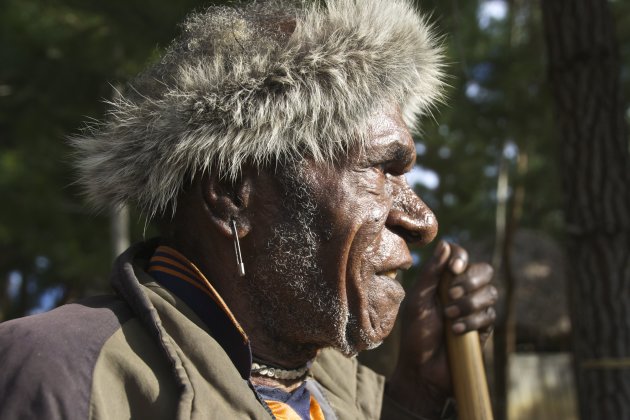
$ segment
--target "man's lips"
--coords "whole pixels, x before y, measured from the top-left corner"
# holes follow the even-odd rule
[[[398,272],[397,268],[392,270],[389,270],[378,274],[380,275],[388,277],[393,280],[395,280],[397,276]]]
[[[404,271],[410,268],[412,264],[411,258],[396,262],[395,264],[389,264],[385,267],[377,271],[378,276],[379,275],[388,277],[393,280],[396,279],[397,275],[399,271]]]

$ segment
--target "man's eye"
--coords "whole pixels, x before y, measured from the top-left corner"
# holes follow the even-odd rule
[[[373,165],[373,169],[381,176],[381,175],[386,177],[391,174],[390,173],[390,167],[386,164],[375,164],[377,165]]]
[[[398,176],[404,174],[405,170],[401,167],[393,162],[385,162],[374,165],[376,169],[386,175]]]

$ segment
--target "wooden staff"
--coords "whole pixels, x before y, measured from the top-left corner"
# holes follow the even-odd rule
[[[493,416],[480,344],[478,331],[472,331],[462,335],[456,335],[452,330],[452,323],[449,319],[445,321],[445,331],[450,370],[457,406],[458,420],[492,420]],[[444,303],[448,302],[448,286],[451,281],[442,281],[441,296]]]

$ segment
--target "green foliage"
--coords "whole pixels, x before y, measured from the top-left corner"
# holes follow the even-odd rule
[[[427,0],[418,2],[424,10],[429,10],[440,32],[444,34],[450,75],[447,105],[440,108],[434,120],[425,121],[423,135],[418,140],[427,151],[418,157],[418,164],[437,173],[440,180],[439,187],[432,189],[417,185],[416,190],[434,210],[440,222],[440,236],[466,243],[482,242],[492,244],[495,234],[496,194],[499,166],[503,155],[508,163],[511,193],[519,184],[526,190],[520,226],[545,230],[556,236],[561,230],[561,195],[556,163],[552,113],[546,85],[545,50],[540,13],[535,2],[509,2],[504,18],[483,23],[480,12],[483,1],[460,1],[444,2]],[[516,172],[517,155],[527,155],[528,165],[526,172]]]
[[[22,314],[37,303],[37,299],[47,287],[65,283],[69,292],[80,295],[87,289],[101,288],[105,285],[111,260],[108,215],[93,215],[85,206],[73,181],[70,152],[64,138],[79,129],[85,120],[102,117],[105,110],[103,100],[112,97],[115,86],[123,83],[141,70],[149,59],[175,35],[178,23],[188,11],[203,6],[201,1],[166,2],[112,1],[107,2],[63,0],[43,2],[36,0],[5,0],[0,17],[0,195],[5,203],[0,209],[0,319]],[[24,281],[30,284],[28,294],[18,299],[7,299],[5,281],[15,271],[20,272]],[[142,236],[142,223],[134,228],[134,240]],[[46,269],[36,263],[37,256],[47,259]]]

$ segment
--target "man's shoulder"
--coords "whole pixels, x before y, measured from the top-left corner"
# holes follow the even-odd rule
[[[22,415],[43,415],[49,418],[87,418],[93,369],[105,342],[126,322],[134,316],[126,303],[112,296],[101,296],[87,299],[60,307],[49,312],[0,323],[0,357],[3,373],[0,377],[0,418],[9,418]]]
[[[0,352],[9,351],[16,347],[22,350],[21,357],[26,357],[24,350],[36,349],[39,354],[51,358],[56,352],[69,350],[75,347],[83,352],[92,348],[93,344],[104,341],[132,316],[132,312],[127,304],[113,296],[99,296],[90,298],[74,303],[64,305],[48,312],[16,319],[0,323]]]

